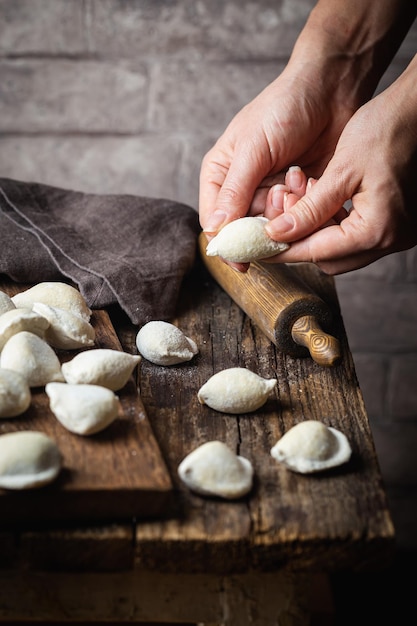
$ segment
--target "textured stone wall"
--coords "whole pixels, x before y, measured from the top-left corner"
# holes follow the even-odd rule
[[[31,180],[92,192],[122,192],[176,199],[197,207],[199,167],[202,157],[236,112],[282,71],[300,29],[313,5],[313,0],[66,0],[0,0],[0,176]],[[342,310],[392,507],[400,543],[417,547],[417,458],[414,450],[417,437],[417,252],[413,250],[388,257],[367,268],[336,278]],[[395,78],[416,50],[417,28],[415,24],[381,84],[381,88]]]

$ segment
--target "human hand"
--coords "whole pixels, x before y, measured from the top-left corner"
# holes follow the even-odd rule
[[[291,262],[312,261],[328,274],[338,274],[362,267],[388,254],[410,248],[417,244],[417,213],[415,206],[417,195],[417,114],[415,110],[417,61],[415,59],[404,74],[389,88],[358,110],[346,126],[337,145],[335,152],[323,174],[317,182],[305,180],[306,194],[299,193],[289,184],[284,188],[278,188],[277,197],[281,200],[278,208],[273,206],[271,189],[264,214],[272,220],[267,226],[267,231],[273,239],[292,243],[289,249],[267,262]],[[346,201],[351,201],[352,209],[348,212],[342,208]]]
[[[299,164],[308,176],[320,176],[333,152],[342,129],[356,108],[353,95],[331,99],[325,84],[323,67],[307,67],[290,63],[281,75],[256,98],[236,115],[215,145],[203,159],[200,177],[200,199],[199,210],[201,226],[209,237],[213,235],[226,223],[243,216],[264,213],[269,190],[277,183],[284,182],[284,170],[293,163]],[[301,187],[297,190],[301,195],[306,188]]]
[[[264,214],[272,220],[267,227],[271,238],[292,243],[290,249],[271,261],[314,261],[327,273],[339,273],[365,265],[386,254],[415,245],[415,219],[410,210],[410,199],[415,191],[412,172],[415,156],[417,127],[415,103],[417,99],[417,67],[411,67],[387,92],[359,110],[350,124],[348,122],[363,103],[369,99],[417,12],[416,5],[395,0],[376,0],[366,3],[355,3],[354,9],[343,0],[318,0],[296,43],[288,65],[280,76],[234,118],[218,141],[203,159],[200,176],[200,223],[209,240],[228,222],[246,215]],[[347,200],[353,200],[353,210],[348,214],[342,207]],[[304,169],[291,168],[284,178],[284,171],[295,162]],[[241,265],[235,268],[244,272],[248,265]]]

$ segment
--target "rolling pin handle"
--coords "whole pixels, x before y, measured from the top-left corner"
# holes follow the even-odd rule
[[[339,341],[334,337],[324,332],[320,327],[316,319],[313,316],[307,315],[299,318],[295,321],[290,332],[295,343],[306,347],[309,351],[311,356],[319,365],[326,366],[333,366],[340,362],[341,358],[341,351]]]

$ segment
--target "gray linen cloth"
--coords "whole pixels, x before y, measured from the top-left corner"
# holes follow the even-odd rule
[[[192,207],[171,200],[127,195],[111,195],[89,194],[37,183],[0,178],[0,272],[17,282],[32,283],[47,281],[62,281],[76,284],[90,308],[102,308],[118,303],[134,324],[140,325],[154,319],[168,320],[175,314],[180,288],[185,275],[191,270],[195,259],[199,231],[198,214]]]

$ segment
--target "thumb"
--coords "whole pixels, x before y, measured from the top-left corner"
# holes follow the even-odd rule
[[[277,241],[295,241],[303,238],[313,233],[323,226],[340,210],[344,203],[352,197],[353,190],[348,187],[347,182],[341,181],[339,177],[329,172],[324,172],[321,178],[309,189],[307,193],[291,206],[285,209],[283,213],[268,223],[266,229],[270,237]]]

